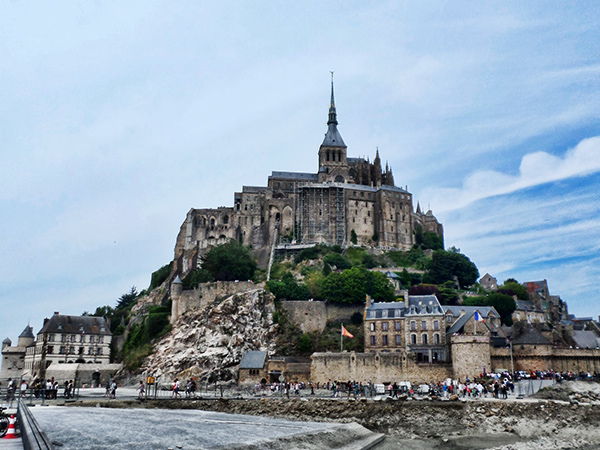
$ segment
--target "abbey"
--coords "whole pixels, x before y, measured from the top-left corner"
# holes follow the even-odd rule
[[[431,232],[443,238],[443,228],[431,211],[423,213],[419,205],[414,209],[412,194],[406,189],[395,186],[392,170],[387,163],[383,169],[378,150],[372,163],[367,159],[347,156],[347,147],[339,132],[332,79],[331,96],[326,133],[318,152],[318,169],[317,173],[272,172],[266,186],[245,186],[234,195],[234,206],[209,209],[191,209],[180,229],[175,248],[175,259],[182,274],[196,267],[199,256],[212,246],[234,239],[257,250],[285,244],[312,245],[319,243],[394,248],[407,251],[415,244],[418,231]]]

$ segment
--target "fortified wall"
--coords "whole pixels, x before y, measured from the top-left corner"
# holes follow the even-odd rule
[[[250,281],[245,281],[227,282],[225,281],[211,282],[199,284],[197,288],[190,290],[183,290],[182,282],[177,279],[171,284],[171,296],[172,300],[171,319],[172,324],[184,313],[191,310],[204,308],[218,298],[222,298],[247,291],[264,288],[264,283],[258,283],[256,284]]]
[[[349,321],[350,317],[357,311],[362,315],[364,311],[364,305],[342,306],[329,304],[323,301],[299,301],[289,300],[281,302],[282,307],[286,310],[291,321],[297,325],[304,333],[313,332],[322,332],[325,328],[327,321]]]
[[[587,349],[555,348],[550,345],[532,345],[522,346],[518,345],[513,347],[512,352],[512,367],[516,370],[522,371],[545,370],[551,370],[561,372],[581,372],[600,373],[600,349]],[[496,369],[502,368],[503,369],[511,370],[511,348],[491,348],[491,355],[492,366]]]
[[[452,364],[426,364],[416,363],[414,358],[403,351],[395,353],[357,353],[353,352],[335,353],[314,353],[311,357],[311,381],[325,383],[330,380],[336,380],[340,381],[355,380],[359,382],[370,382],[377,383],[399,381],[410,381],[414,383],[428,383],[432,381],[439,381],[453,376],[453,369]]]

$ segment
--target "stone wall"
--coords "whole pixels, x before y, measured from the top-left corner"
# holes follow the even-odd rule
[[[172,324],[184,313],[192,310],[204,308],[218,298],[224,298],[236,294],[265,287],[262,283],[256,284],[250,281],[229,282],[221,281],[215,282],[203,283],[193,290],[189,290],[171,289],[171,295],[172,299],[171,322]]]
[[[516,370],[530,371],[539,370],[551,370],[561,372],[600,372],[600,350],[596,349],[581,349],[555,348],[548,345],[538,346],[513,346],[512,365],[511,367],[511,361],[510,348],[492,348],[491,353],[492,366],[495,370],[502,369],[511,370],[512,366]]]
[[[463,380],[467,377],[472,379],[485,371],[490,372],[492,368],[490,353],[490,344],[488,336],[476,335],[456,335],[451,337],[451,351],[454,376]]]
[[[327,322],[332,321],[349,322],[352,315],[356,312],[363,313],[364,309],[364,305],[347,306],[334,305],[321,301],[298,301],[288,300],[281,302],[282,307],[286,310],[291,321],[299,327],[304,333],[313,332],[322,332],[325,328]]]
[[[311,381],[325,383],[331,380],[355,380],[361,382],[369,382],[378,383],[398,381],[409,381],[416,383],[439,381],[452,376],[452,366],[448,364],[416,364],[413,356],[405,352],[389,353],[365,353],[346,352],[342,353],[314,353],[311,358]]]

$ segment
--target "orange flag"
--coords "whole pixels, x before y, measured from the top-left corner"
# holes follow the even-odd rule
[[[347,337],[352,338],[353,336],[352,334],[348,332],[342,324],[341,329],[341,335]]]

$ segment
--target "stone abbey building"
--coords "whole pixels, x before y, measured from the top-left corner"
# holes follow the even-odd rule
[[[395,186],[392,170],[387,163],[383,169],[378,150],[373,162],[363,158],[348,157],[346,144],[339,133],[332,80],[327,132],[318,152],[318,169],[317,173],[272,172],[266,186],[245,186],[234,195],[234,206],[209,209],[191,209],[180,229],[175,250],[175,259],[180,265],[180,273],[186,273],[196,267],[198,257],[212,246],[234,239],[255,249],[270,248],[274,245],[292,244],[313,245],[318,243],[393,248],[408,250],[414,245],[417,228],[443,236],[443,228],[431,211],[423,213],[418,204],[415,211],[412,194],[406,189]]]

